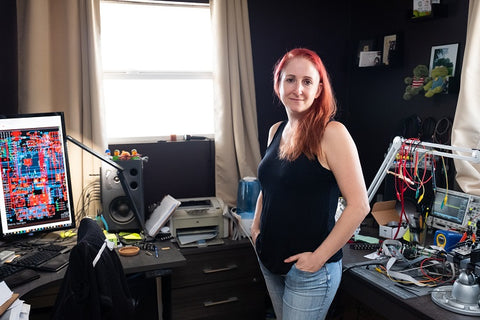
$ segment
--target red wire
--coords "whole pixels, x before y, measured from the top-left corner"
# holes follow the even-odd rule
[[[397,163],[397,168],[394,169],[397,174],[395,177],[395,185],[396,189],[397,197],[401,204],[401,212],[399,218],[399,223],[394,238],[395,239],[397,238],[402,222],[404,215],[408,223],[408,219],[406,216],[404,204],[404,193],[407,189],[405,180],[397,177],[401,176],[405,177],[406,169],[407,155],[405,152],[405,143],[403,143],[400,150],[403,150],[400,154],[399,160]]]
[[[404,141],[400,149],[399,155],[400,155],[397,167],[396,173],[400,175],[413,181],[415,185],[413,186],[407,183],[401,184],[402,179],[396,180],[399,182],[399,186],[396,189],[398,195],[400,191],[404,192],[408,189],[415,191],[421,186],[427,183],[432,179],[432,175],[427,179],[425,179],[427,168],[426,170],[427,165],[428,155],[425,156],[424,163],[424,171],[421,180],[417,173],[418,171],[418,152],[413,156],[412,144],[407,145]],[[409,141],[420,142],[420,140],[416,139],[409,139]],[[408,168],[408,162],[409,162],[415,165],[412,167]],[[431,157],[432,161],[434,161],[434,157]],[[400,198],[399,196],[396,198]]]
[[[423,275],[429,279],[435,281],[436,281],[442,278],[440,277],[434,278],[427,274],[424,270],[423,266],[425,262],[432,260],[438,261],[442,261],[441,259],[433,258],[427,258],[423,260],[422,260],[420,264],[420,269]]]

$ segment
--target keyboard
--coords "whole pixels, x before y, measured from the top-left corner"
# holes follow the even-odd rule
[[[0,280],[4,280],[7,277],[15,273],[24,269],[25,269],[24,267],[11,265],[7,264],[4,264],[0,266]]]
[[[39,278],[40,276],[38,272],[21,266],[16,266],[8,264],[0,265],[0,281],[4,281],[10,289]]]
[[[56,251],[62,253],[68,251],[68,246],[57,244],[49,244],[44,246],[43,246],[39,248],[39,250]]]
[[[11,260],[8,264],[15,266],[19,266],[27,268],[40,270],[45,271],[57,271],[62,268],[68,264],[68,255],[64,254],[59,251],[43,250],[36,250]]]

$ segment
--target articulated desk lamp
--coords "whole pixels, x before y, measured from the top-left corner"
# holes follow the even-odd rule
[[[131,190],[127,184],[127,180],[126,180],[124,172],[124,168],[117,163],[110,159],[106,158],[95,151],[86,146],[79,141],[68,135],[67,134],[67,139],[82,149],[88,152],[102,161],[117,169],[117,175],[124,191],[132,208],[132,210],[140,225],[141,231],[144,231],[146,236],[149,234],[146,232],[144,220],[140,216],[138,209],[135,203]]]
[[[480,278],[480,253],[475,253],[475,260],[472,255],[465,259],[460,260],[451,256],[447,255],[447,259],[451,258],[454,262],[458,264],[461,271],[457,279],[452,286],[444,286],[434,289],[431,295],[433,302],[439,306],[453,312],[473,316],[480,316],[480,287],[478,283]],[[456,159],[468,161],[475,163],[480,163],[480,151],[468,148],[459,147],[418,141],[419,140],[406,139],[395,136],[385,158],[371,184],[367,191],[369,201],[371,202],[391,166],[394,162],[402,146],[411,146],[416,152]],[[458,153],[450,153],[445,151],[453,151]]]

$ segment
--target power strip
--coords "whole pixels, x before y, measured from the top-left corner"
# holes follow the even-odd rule
[[[356,242],[358,243],[354,243],[350,244],[350,248],[354,250],[367,250],[372,251],[377,250],[379,249],[381,245],[379,243],[375,244],[360,242]]]

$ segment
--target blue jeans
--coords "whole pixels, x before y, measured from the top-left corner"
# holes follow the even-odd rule
[[[263,273],[275,313],[278,320],[310,320],[325,319],[330,306],[333,300],[340,283],[342,274],[342,261],[325,264],[319,271],[313,273],[299,270],[293,265],[289,272],[285,275],[276,275],[267,270],[259,260],[260,266]]]

